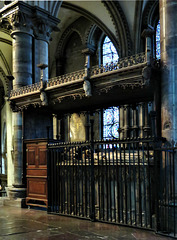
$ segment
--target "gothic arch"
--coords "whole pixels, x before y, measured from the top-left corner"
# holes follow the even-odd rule
[[[115,46],[119,51],[120,56],[122,57],[130,55],[132,55],[132,42],[128,24],[126,17],[118,1],[103,1],[104,4],[109,12],[113,22],[116,28],[116,32],[118,40],[118,49],[117,47],[114,43],[114,41],[110,38],[113,43]]]
[[[155,28],[159,19],[159,1],[157,0],[153,0],[155,1],[148,1],[144,9],[142,23],[142,27],[143,29],[148,27],[148,25],[149,25]]]
[[[6,76],[2,68],[0,66],[0,80],[2,83],[4,88],[5,96],[8,96],[9,94],[9,81]]]
[[[63,57],[65,48],[65,46],[67,43],[71,35],[75,32],[79,35],[82,43],[83,45],[83,41],[84,42],[82,37],[79,31],[76,29],[72,27],[69,27],[63,34],[58,44],[58,45],[56,53],[56,59],[59,57],[57,56],[62,57]]]
[[[68,1],[63,1],[62,6],[62,7],[75,11],[79,13],[90,21],[98,26],[105,34],[109,36],[109,37],[113,43],[116,49],[119,49],[119,43],[117,39],[114,34],[110,31],[104,23],[100,21],[100,19],[93,15],[93,14],[86,10],[81,8],[81,7],[73,5],[73,4],[66,2]]]
[[[90,22],[90,21],[83,17],[80,17],[67,28],[62,35],[59,41],[57,48],[56,54],[56,58],[58,58],[58,56],[63,56],[64,51],[65,47],[66,44],[72,33],[75,32],[79,35],[83,46],[87,46],[88,41],[92,41],[91,40],[89,37],[90,30],[91,30],[94,24]],[[83,25],[83,21],[85,21],[85,25],[84,32],[81,26]]]

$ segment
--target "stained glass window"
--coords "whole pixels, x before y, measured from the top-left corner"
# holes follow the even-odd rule
[[[160,59],[160,19],[159,21],[156,28],[156,58],[159,59]]]
[[[104,110],[103,113],[103,137],[105,140],[109,140],[119,138],[119,131],[118,133],[119,127],[119,108],[117,107],[111,107],[109,108]]]
[[[103,65],[109,64],[109,63],[113,62],[118,61],[119,57],[116,49],[108,36],[106,36],[104,41],[103,44],[102,49],[103,61]]]

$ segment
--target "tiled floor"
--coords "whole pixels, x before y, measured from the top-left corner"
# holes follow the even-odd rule
[[[121,239],[130,240],[128,239],[150,240],[171,239],[155,234],[154,232],[137,229],[102,223],[96,222],[92,222],[85,220],[78,219],[69,217],[63,217],[49,214],[45,211],[36,210],[32,209],[25,209],[2,206],[0,208],[0,239],[7,240],[5,239],[14,240],[36,240],[34,239],[43,240],[81,240],[85,239],[96,240],[116,240]]]

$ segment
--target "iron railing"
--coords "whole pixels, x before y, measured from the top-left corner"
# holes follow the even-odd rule
[[[151,139],[138,139],[137,140],[115,141],[100,141],[76,143],[54,143],[48,145],[48,203],[48,212],[80,217],[95,220],[146,228],[153,228],[153,217],[155,213],[154,194],[154,190],[153,186],[154,182],[154,153]]]
[[[177,156],[176,151],[177,153],[177,148],[175,147],[162,147],[156,149],[157,159],[159,163],[158,164],[158,171],[157,171],[159,182],[156,184],[158,184],[157,207],[157,232],[168,236],[177,238],[177,183]]]

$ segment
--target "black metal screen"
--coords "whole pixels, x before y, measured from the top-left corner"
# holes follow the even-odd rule
[[[129,141],[101,141],[78,143],[66,143],[48,144],[48,199],[49,203],[48,208],[48,212],[87,218],[92,220],[96,220],[147,228],[152,228],[154,221],[153,217],[155,212],[154,185],[154,176],[155,174],[153,146],[151,140],[139,140]]]
[[[162,147],[158,149],[156,149],[157,158],[158,162],[158,172],[157,170],[158,176],[158,189],[157,212],[157,231],[160,233],[173,237],[177,237],[177,200],[177,184],[176,186],[177,180],[177,153],[176,155],[177,148],[166,147]]]

